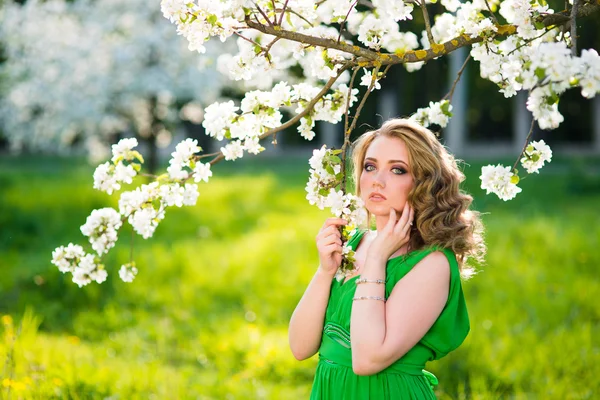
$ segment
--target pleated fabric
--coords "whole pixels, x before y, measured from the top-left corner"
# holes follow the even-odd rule
[[[469,319],[462,289],[459,270],[454,253],[448,249],[424,248],[389,260],[386,267],[385,297],[389,297],[396,283],[410,271],[416,264],[433,251],[442,251],[446,256],[450,265],[450,285],[447,303],[435,323],[419,342],[401,358],[379,373],[368,376],[357,376],[352,369],[350,329],[351,310],[356,286],[353,278],[346,282],[333,280],[325,320],[317,367],[310,400],[358,400],[375,399],[379,400],[396,399],[435,399],[434,389],[438,382],[436,377],[424,369],[427,362],[441,358],[459,346],[464,341],[470,329]],[[367,230],[355,232],[348,244],[355,249]]]

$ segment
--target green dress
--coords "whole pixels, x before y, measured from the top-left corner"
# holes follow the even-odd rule
[[[436,399],[433,389],[437,383],[437,377],[424,369],[426,362],[439,359],[458,347],[465,339],[470,329],[469,319],[462,290],[458,265],[454,254],[451,250],[445,249],[441,250],[448,258],[451,272],[448,300],[442,312],[431,328],[418,343],[403,356],[384,370],[376,374],[368,376],[359,376],[353,373],[351,357],[350,327],[351,309],[356,288],[355,276],[346,282],[333,279],[329,302],[327,307],[321,344],[319,350],[319,358],[310,399],[315,400],[373,400]],[[420,261],[435,249],[427,248],[390,259],[386,264],[385,297],[389,297],[396,283],[404,276]],[[355,250],[366,230],[355,232],[348,244]]]

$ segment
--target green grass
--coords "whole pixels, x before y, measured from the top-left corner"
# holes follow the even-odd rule
[[[92,209],[116,205],[115,199],[92,189],[92,168],[80,160],[0,157],[0,332],[0,398],[53,399],[307,399],[317,360],[296,362],[287,347],[287,321],[318,264],[314,238],[327,214],[306,203],[304,188],[308,172],[307,160],[250,159],[216,165],[211,182],[201,185],[198,206],[170,210],[150,241],[136,235],[134,256],[140,271],[133,284],[122,283],[115,271],[128,260],[131,235],[129,227],[105,261],[110,273],[107,282],[79,288],[49,263],[53,248],[72,242],[84,244],[79,228]],[[479,185],[480,162],[466,167],[465,188],[474,194],[476,208],[484,213],[489,251],[484,269],[464,286],[473,328],[464,345],[447,357],[427,366],[441,380],[437,392],[440,399],[595,399],[600,395],[600,281],[597,268],[600,263],[600,178],[596,175],[599,159],[578,160],[558,159],[538,175],[522,180],[523,193],[508,203],[484,194]]]

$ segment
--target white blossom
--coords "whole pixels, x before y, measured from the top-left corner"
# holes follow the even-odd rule
[[[482,175],[480,176],[481,182],[481,188],[485,190],[487,194],[494,193],[501,199],[505,201],[510,200],[523,190],[517,186],[518,178],[511,172],[510,167],[505,167],[501,165],[494,166],[489,165],[482,168]]]
[[[129,155],[133,148],[137,146],[138,142],[136,138],[126,138],[121,140],[116,144],[112,145],[112,153],[113,155],[112,160],[114,164],[123,159],[128,160],[132,159]]]
[[[226,160],[234,160],[243,157],[243,147],[240,141],[236,140],[231,142],[224,147],[220,149]]]
[[[212,164],[208,163],[197,162],[194,168],[194,181],[196,182],[200,182],[201,180],[205,182],[208,182],[209,178],[212,177],[211,165]]]
[[[198,189],[198,185],[194,184],[186,183],[184,188],[183,197],[183,205],[189,206],[193,206],[196,205],[197,199],[199,195]]]
[[[88,236],[93,249],[100,255],[107,253],[110,248],[112,248],[117,240],[117,233],[122,224],[121,215],[115,210],[111,208],[104,208],[100,209],[94,210],[87,219],[85,224],[81,226],[81,232],[86,236]]]
[[[372,72],[363,68],[364,73],[361,79],[360,85],[368,87],[370,87],[373,79]],[[375,80],[373,87],[372,86],[371,91],[377,89],[378,91],[381,87],[381,85],[377,79],[376,77]]]
[[[531,142],[526,148],[523,156],[520,161],[523,166],[527,171],[529,173],[539,173],[539,169],[544,166],[546,162],[550,162],[552,157],[552,152],[549,146],[545,144],[543,140]]]
[[[123,280],[121,281],[126,282],[128,283],[133,281],[138,272],[138,270],[135,266],[130,263],[121,266],[119,270],[119,277]]]

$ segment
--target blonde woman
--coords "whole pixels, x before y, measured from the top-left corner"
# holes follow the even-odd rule
[[[479,214],[468,209],[473,199],[458,188],[464,177],[454,159],[438,141],[432,132],[409,120],[395,119],[387,122],[379,129],[363,134],[353,145],[353,163],[357,194],[364,200],[370,221],[374,218],[376,230],[358,229],[348,242],[356,252],[355,271],[341,282],[333,278],[341,262],[342,244],[338,228],[346,222],[341,219],[327,219],[316,238],[320,264],[290,320],[289,339],[292,352],[298,360],[304,360],[319,352],[319,360],[310,399],[362,400],[367,399],[435,399],[433,388],[437,383],[436,377],[424,370],[426,362],[441,358],[461,345],[471,328],[460,281],[473,273],[466,260],[480,261],[485,251]]]

